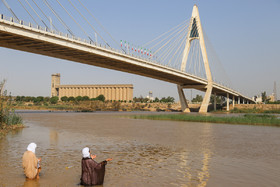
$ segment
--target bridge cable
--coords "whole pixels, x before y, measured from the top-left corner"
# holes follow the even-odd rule
[[[143,43],[143,47],[147,46],[148,45],[154,41],[158,39],[168,33],[180,26],[184,24],[184,23],[188,21],[189,20],[186,20],[184,21],[178,25],[174,27],[168,31],[164,33],[152,40],[144,44]]]
[[[39,25],[32,15],[30,13],[22,3],[20,0],[18,0],[18,1],[25,10],[33,20],[36,24],[37,25]]]
[[[210,52],[211,52],[210,54],[214,53],[213,54],[213,55],[209,57],[213,57],[213,62],[217,62],[218,63],[214,66],[220,68],[220,71],[215,69],[213,69],[217,71],[216,72],[222,73],[221,78],[223,80],[218,80],[221,81],[227,81],[223,83],[229,84],[227,85],[233,87],[233,84],[224,68],[224,67],[221,62],[221,61],[218,56],[211,42],[205,33],[204,34],[206,43],[205,41],[206,45],[207,43],[206,48],[207,46]],[[214,73],[216,79],[217,77],[216,78],[217,73]]]
[[[183,28],[184,26],[184,25],[180,27],[175,30],[164,38],[158,42],[154,45],[149,48],[152,49],[154,48],[165,40],[169,39],[168,38],[179,30]],[[161,36],[163,36],[162,34]]]
[[[94,42],[88,34],[81,26],[73,17],[65,8],[58,0],[56,0],[58,4],[62,7],[71,18],[79,27],[90,40],[90,41],[94,43]]]
[[[44,2],[52,12],[57,18],[66,29],[72,36],[76,36],[74,34],[71,30],[66,24],[60,17],[56,12],[50,5],[47,1],[48,0],[43,0]]]
[[[85,7],[87,6],[83,6],[85,5],[79,0],[78,0],[80,3],[87,11],[99,25],[110,37],[115,43],[118,47],[119,45],[109,32],[107,32],[107,31],[97,19],[97,18],[94,17],[92,13],[88,10],[89,9]]]
[[[48,21],[49,19],[47,16],[38,5],[34,0],[32,0],[33,2],[41,12],[45,17]],[[55,29],[58,33],[58,30],[52,22],[51,24]]]
[[[179,69],[181,68],[180,64],[181,66],[183,56],[184,48],[183,44],[187,42],[184,42],[187,40],[183,40],[187,38],[188,31],[188,29],[183,37],[184,39],[182,39],[182,41],[177,51],[179,52],[180,49],[181,53],[182,54],[178,55],[177,56],[175,59],[175,64],[176,62],[178,63],[176,64],[175,65],[175,68]],[[177,52],[173,55],[175,56],[175,55]],[[180,57],[180,61],[179,59]],[[178,66],[179,64],[179,68]],[[173,60],[173,57],[172,58]]]
[[[19,19],[13,11],[5,0],[2,0],[2,1],[8,10],[12,13],[15,18],[19,21]]]
[[[181,46],[184,41],[182,39],[184,38],[186,31],[187,31],[189,30],[185,29],[181,32],[183,33],[174,41],[177,42],[173,44],[174,48],[171,50],[169,55],[171,55],[171,52],[173,52],[173,55],[170,57],[167,65],[170,65],[171,62],[174,57],[180,49]],[[176,50],[175,48],[176,45]],[[187,26],[186,27],[187,29]]]
[[[163,62],[166,61],[161,59],[165,59],[165,56],[169,56],[170,51],[174,50],[173,49],[174,44],[175,45],[177,41],[180,37],[179,36],[176,40],[171,43],[170,41],[170,44],[167,48],[162,51],[162,52],[164,55],[160,58]],[[172,36],[176,37],[181,31],[177,33],[175,33],[177,34]]]
[[[182,55],[178,55],[176,54],[181,50],[183,50],[181,48],[185,42],[186,41],[182,39],[185,38],[186,38],[186,34],[188,33],[188,29],[187,28],[184,34],[183,32],[183,34],[179,40],[181,40],[179,47],[177,49],[170,59],[168,63],[168,66],[170,64],[173,59],[176,55],[179,57],[179,56],[183,56]],[[174,62],[176,63],[177,61],[176,57]]]
[[[46,27],[49,31],[49,29],[47,25],[37,13],[33,8],[28,1],[29,0],[25,0],[29,6],[34,12],[41,21]]]
[[[177,35],[175,35],[171,37],[167,42],[154,52],[154,54],[156,54],[164,47]]]
[[[166,59],[174,49],[176,45],[177,44],[179,39],[183,37],[181,36],[185,34],[183,33],[185,32],[183,32],[186,27],[184,28],[180,31],[174,35],[173,34],[173,38],[177,36],[179,34],[181,35],[174,41],[171,43],[170,41],[170,44],[167,48],[162,51],[163,54],[165,54],[160,58],[164,60],[161,60],[164,62]],[[183,34],[181,34],[182,32]]]
[[[94,28],[92,25],[93,24],[90,24],[88,20],[82,15],[84,14],[80,14],[82,13],[75,7],[75,4],[74,6],[70,0],[68,0],[69,2],[72,6],[80,15],[80,16],[84,17],[83,18],[91,27],[100,37],[105,43],[107,45],[111,48],[110,46],[103,38]]]

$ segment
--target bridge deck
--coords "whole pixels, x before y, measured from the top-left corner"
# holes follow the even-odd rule
[[[56,34],[39,28],[35,28],[3,19],[0,19],[0,46],[13,49],[44,55],[57,58],[64,59],[81,63],[130,73],[140,75],[165,81],[176,84],[182,85],[204,91],[207,84],[207,80],[186,73],[172,68],[130,55],[125,54],[121,52],[110,48],[102,47],[100,45],[94,44],[76,39],[70,38],[61,34]],[[218,84],[214,83],[213,87],[213,91],[218,95],[226,96],[229,92],[230,97],[234,96],[253,102],[250,98],[246,97],[231,89]]]

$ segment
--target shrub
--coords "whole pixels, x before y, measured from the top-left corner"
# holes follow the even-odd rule
[[[4,124],[9,125],[23,124],[22,123],[22,118],[18,115],[14,113],[14,110],[11,110],[11,96],[8,96],[6,95],[7,91],[3,91],[6,80],[2,80],[4,81],[0,82],[0,126],[1,128]]]
[[[96,99],[100,101],[104,101],[103,102],[105,101],[105,96],[103,95],[99,95]]]
[[[57,103],[59,99],[57,96],[52,97],[50,99],[50,103],[53,104],[57,104]]]
[[[68,97],[67,96],[63,96],[62,98],[61,96],[61,101],[65,102],[68,101]]]

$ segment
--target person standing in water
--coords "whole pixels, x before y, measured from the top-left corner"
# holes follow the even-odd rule
[[[98,163],[94,160],[96,157],[96,155],[91,155],[88,147],[84,147],[86,148],[83,148],[82,153],[83,157],[81,163],[82,170],[81,181],[81,185],[87,185],[85,186],[94,185],[102,185],[104,181],[105,171],[105,166],[107,163],[107,162],[112,160],[112,158],[109,158],[102,162]]]
[[[41,170],[40,164],[41,158],[37,158],[35,154],[35,150],[37,146],[35,143],[30,143],[27,148],[27,152],[26,150],[24,154],[23,153],[22,164],[24,171],[24,173],[28,179],[39,179],[39,174]]]

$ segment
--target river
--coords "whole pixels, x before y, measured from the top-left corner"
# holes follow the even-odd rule
[[[166,186],[171,187],[182,186],[245,186],[280,186],[280,127],[275,127],[203,123],[168,121],[137,120],[124,117],[124,113],[114,112],[102,113],[20,113],[27,127],[9,134],[4,138],[0,140],[0,186],[22,186],[26,187],[37,186],[78,186],[81,172],[81,149],[86,146],[90,147],[92,153],[97,155],[97,162],[112,157],[113,161],[109,162],[106,168],[104,187],[112,186],[121,187],[143,186],[148,187]],[[27,146],[31,142],[37,143],[36,156],[42,158],[42,170],[38,181],[26,181],[21,164],[21,160]]]

